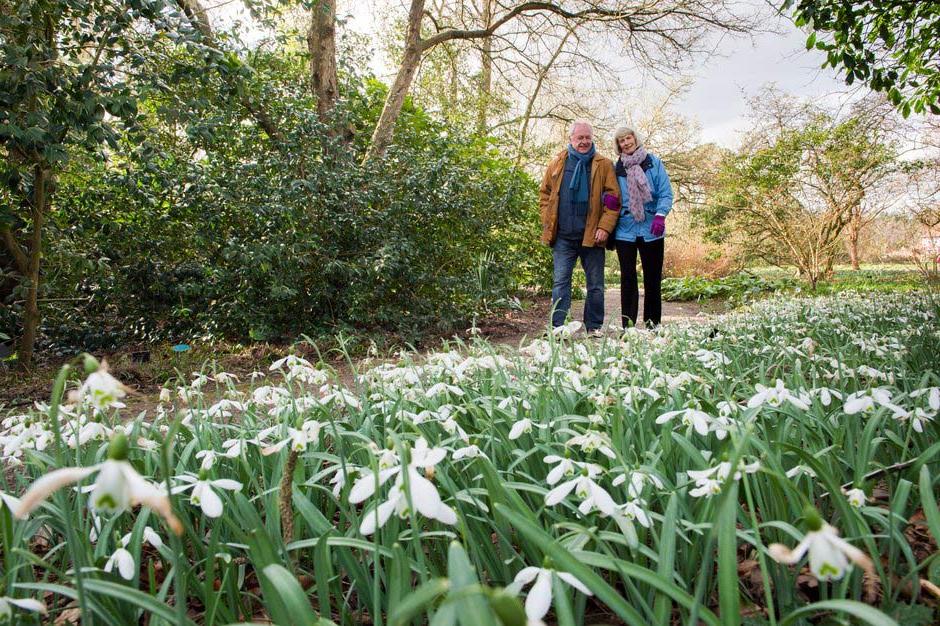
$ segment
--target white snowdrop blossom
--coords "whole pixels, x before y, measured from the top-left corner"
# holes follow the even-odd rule
[[[785,387],[782,380],[778,379],[773,387],[767,387],[759,383],[755,385],[756,393],[747,401],[747,407],[750,408],[766,405],[776,408],[781,406],[784,402],[788,402],[792,405],[802,410],[809,410],[809,403],[807,398],[800,394],[792,392]]]
[[[130,552],[126,548],[120,547],[109,558],[104,567],[104,572],[110,572],[116,567],[120,576],[126,580],[132,580],[136,572],[136,564]]]
[[[928,395],[928,406],[933,411],[940,411],[940,387],[928,387],[915,390],[908,395],[912,398],[916,398],[922,395]]]
[[[671,411],[662,414],[656,418],[655,423],[659,425],[666,423],[680,416],[681,424],[685,426],[691,426],[701,435],[707,435],[712,426],[713,418],[705,412],[694,408],[688,408],[684,409]]]
[[[241,491],[242,483],[229,479],[219,479],[209,480],[204,469],[199,475],[185,474],[175,477],[176,480],[185,484],[173,486],[172,490],[173,494],[181,493],[190,490],[190,503],[201,508],[204,515],[210,518],[217,518],[221,516],[224,510],[223,503],[220,497],[215,491],[215,489],[234,491]]]
[[[859,391],[848,395],[844,400],[843,411],[849,415],[860,413],[872,413],[880,406],[888,409],[894,414],[903,413],[903,409],[892,402],[892,394],[888,389],[881,387],[868,390]]]
[[[635,499],[618,506],[614,517],[621,515],[631,522],[636,521],[646,528],[651,527],[651,519],[648,513],[644,508],[646,505],[646,501],[639,499]]]
[[[709,497],[721,493],[722,486],[731,473],[731,463],[726,461],[720,463],[716,466],[705,470],[690,470],[686,472],[690,478],[694,480],[696,485],[695,489],[690,490],[689,495],[693,497]],[[740,480],[743,473],[756,473],[760,468],[759,461],[748,464],[741,460],[733,476],[734,481]]]
[[[48,473],[34,482],[23,496],[15,517],[22,519],[60,488],[78,482],[97,472],[96,482],[91,486],[90,504],[93,512],[116,515],[138,504],[147,506],[161,515],[176,534],[182,534],[183,526],[173,513],[169,499],[163,490],[143,478],[126,459],[128,445],[126,437],[121,431],[114,437],[109,445],[108,459],[99,464],[87,467],[62,468]]]
[[[571,574],[548,568],[542,568],[531,566],[522,569],[515,577],[512,583],[507,586],[507,591],[514,594],[518,594],[527,585],[534,582],[526,597],[525,610],[529,625],[543,624],[542,620],[551,606],[553,594],[552,589],[552,574],[556,575],[563,581],[587,596],[594,595],[587,587]]]
[[[548,455],[542,459],[547,464],[556,464],[554,468],[549,472],[546,478],[546,482],[550,485],[556,484],[561,478],[573,476],[583,469],[588,468],[592,475],[599,475],[603,470],[601,466],[591,463],[581,462],[555,455]]]
[[[592,430],[583,434],[572,437],[566,443],[567,446],[578,447],[586,453],[591,453],[597,451],[612,459],[616,458],[616,454],[611,447],[611,443],[608,436],[597,431]]]
[[[810,570],[817,579],[825,581],[841,579],[853,563],[868,571],[873,568],[870,558],[860,550],[841,538],[835,528],[819,520],[815,530],[810,530],[795,548],[791,550],[782,544],[772,544],[768,546],[768,554],[777,562],[790,565],[797,564],[808,551]]]
[[[582,500],[578,508],[581,515],[586,515],[596,509],[604,516],[615,515],[616,505],[609,493],[592,479],[600,474],[596,466],[588,466],[583,468],[580,474],[574,478],[558,485],[548,492],[545,497],[545,506],[553,506],[564,500],[573,490],[576,496]]]
[[[23,610],[46,615],[47,611],[46,605],[40,601],[28,598],[14,598],[6,596],[0,596],[0,622],[10,621],[13,624],[13,607]]]
[[[524,434],[530,433],[532,431],[534,424],[529,418],[524,418],[515,422],[511,428],[507,438],[510,440],[515,440],[520,438]]]
[[[867,499],[865,492],[861,489],[857,488],[846,490],[843,491],[849,504],[855,508],[861,508],[866,503]]]
[[[397,455],[390,450],[383,453],[384,459],[380,457],[378,474],[369,472],[358,479],[350,490],[349,499],[350,504],[358,504],[374,494],[377,487],[382,485],[395,475],[396,480],[389,492],[386,501],[369,511],[363,514],[359,531],[364,535],[372,534],[386,523],[394,511],[403,518],[409,514],[409,500],[416,510],[423,515],[446,524],[456,524],[457,518],[455,511],[443,503],[437,490],[433,483],[420,473],[418,469],[430,470],[447,456],[444,448],[430,448],[424,438],[419,438],[410,452],[411,459],[405,471],[408,475],[408,491],[406,492],[402,467]]]
[[[293,452],[304,452],[310,444],[316,445],[319,441],[320,432],[323,425],[319,421],[313,420],[308,420],[303,422],[299,428],[288,428],[288,437],[270,446],[265,447],[261,451],[262,455],[270,455],[278,452],[289,443]]]
[[[621,474],[615,477],[611,484],[618,486],[626,482],[628,475],[630,481],[627,490],[630,497],[637,499],[642,493],[644,486],[649,483],[653,485],[658,489],[664,489],[664,484],[660,478],[654,474],[640,470],[632,471],[627,474]]]
[[[452,458],[455,461],[463,459],[473,459],[479,457],[487,458],[485,452],[484,454],[476,444],[472,444],[454,451]]]
[[[110,374],[108,372],[107,361],[102,361],[95,371],[90,373],[79,389],[69,394],[69,400],[76,403],[87,401],[95,408],[101,411],[111,408],[122,408],[127,406],[119,401],[127,395],[128,388]]]
[[[570,338],[582,328],[583,324],[579,321],[573,321],[566,324],[555,327],[552,331],[552,335],[557,338]]]

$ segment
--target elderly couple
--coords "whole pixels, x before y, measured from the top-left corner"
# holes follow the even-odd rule
[[[669,178],[660,159],[646,151],[641,137],[631,128],[621,127],[614,133],[613,148],[618,157],[616,163],[596,152],[592,127],[587,121],[579,120],[572,124],[569,135],[569,145],[549,163],[540,187],[541,240],[553,249],[552,326],[557,327],[565,323],[571,303],[571,280],[574,267],[579,257],[586,276],[587,293],[584,311],[584,324],[589,334],[601,336],[604,319],[604,282],[605,248],[616,248],[620,266],[622,323],[625,330],[637,324],[639,292],[637,283],[636,258],[639,251],[643,271],[644,291],[644,324],[652,329],[661,323],[661,284],[664,253],[665,219],[672,207],[673,196]]]

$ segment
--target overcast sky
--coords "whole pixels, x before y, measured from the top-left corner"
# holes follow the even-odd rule
[[[762,86],[773,82],[784,92],[809,99],[826,101],[835,107],[854,97],[857,90],[848,88],[831,68],[819,69],[825,57],[821,51],[805,51],[806,35],[787,20],[777,18],[779,34],[763,33],[754,36],[753,42],[746,39],[725,40],[719,48],[721,55],[693,69],[694,82],[690,90],[676,108],[685,115],[697,118],[702,126],[702,141],[712,141],[734,148],[741,132],[747,128],[747,121],[744,116],[747,110],[746,98],[757,93]]]
[[[700,61],[687,69],[693,81],[688,91],[673,106],[678,112],[700,123],[702,142],[712,141],[731,148],[735,148],[748,125],[746,117],[747,97],[755,95],[764,85],[775,83],[779,89],[792,95],[820,101],[836,106],[856,97],[860,90],[848,88],[831,68],[819,69],[825,57],[821,51],[805,51],[806,35],[786,19],[774,17],[765,0],[741,0],[764,10],[768,18],[763,25],[778,32],[762,32],[749,37],[723,39],[717,48],[717,55],[706,61]],[[388,1],[340,0],[338,11],[340,19],[349,18],[344,27],[369,36],[382,28],[374,6],[385,5]],[[373,53],[372,69],[381,79],[391,82],[393,68],[388,68],[380,51],[376,49]],[[239,2],[224,2],[213,12],[213,18],[226,23],[238,12]],[[253,39],[250,28],[246,38]]]
[[[765,0],[744,0],[744,4],[752,4],[769,16],[764,26],[779,32],[763,32],[748,38],[724,38],[718,46],[716,56],[689,68],[688,73],[694,80],[689,90],[674,106],[677,111],[701,124],[703,143],[712,141],[731,148],[736,147],[743,131],[747,129],[747,97],[756,94],[764,85],[773,82],[782,90],[793,95],[818,100],[823,99],[836,106],[853,97],[844,83],[831,68],[819,69],[825,57],[821,51],[805,51],[806,36],[788,20],[773,15]],[[360,33],[375,32],[377,19],[372,7],[377,3],[360,1],[344,2],[340,1],[340,12],[351,16],[348,27]],[[373,70],[380,76],[389,71],[383,64],[381,56],[375,56]]]

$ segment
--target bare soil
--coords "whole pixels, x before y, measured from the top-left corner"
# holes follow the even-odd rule
[[[247,375],[256,370],[266,370],[268,363],[290,350],[316,362],[321,360],[337,371],[343,383],[350,384],[352,380],[352,365],[335,350],[325,353],[308,344],[281,345],[273,344],[254,344],[250,346],[219,345],[203,347],[180,359],[170,353],[167,346],[133,346],[107,354],[95,354],[109,362],[111,372],[136,393],[129,399],[127,415],[132,415],[155,404],[161,385],[178,371],[189,377],[191,372],[201,370],[209,359],[218,363],[219,369],[242,376],[247,381]],[[477,335],[495,343],[514,347],[540,335],[546,330],[551,306],[551,297],[541,296],[527,300],[521,309],[499,311],[478,321],[475,330],[469,328],[449,336],[441,336],[428,339],[419,347],[423,350],[435,350],[444,342],[456,338],[467,340]],[[0,411],[26,407],[37,401],[48,401],[53,381],[60,368],[67,360],[45,362],[28,372],[0,367]],[[663,324],[680,321],[702,319],[706,311],[720,310],[721,305],[709,304],[663,302]],[[620,326],[620,289],[608,289],[605,294],[605,325]],[[571,315],[573,319],[582,319],[584,300],[575,300],[572,305]],[[393,351],[385,358],[359,361],[355,364],[365,366],[393,358]],[[644,307],[641,290],[640,311]]]

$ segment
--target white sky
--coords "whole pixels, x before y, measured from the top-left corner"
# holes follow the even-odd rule
[[[689,68],[688,74],[694,81],[686,94],[673,105],[676,111],[701,124],[701,142],[714,142],[730,148],[735,148],[748,125],[745,115],[747,108],[746,97],[755,95],[765,84],[775,83],[779,89],[792,95],[812,99],[824,99],[836,106],[853,97],[844,83],[831,68],[819,69],[825,57],[820,51],[805,51],[806,36],[788,20],[777,17],[765,24],[779,33],[760,33],[748,38],[726,38],[717,46],[717,56]],[[348,27],[360,33],[375,32],[378,20],[374,2],[350,1],[345,3],[340,0],[339,14],[350,16]],[[372,68],[376,75],[390,82],[391,77],[380,53],[373,56]],[[765,0],[745,0],[745,3],[765,9],[768,16],[772,14]]]
[[[747,98],[756,95],[763,86],[773,82],[780,90],[795,96],[839,106],[858,97],[862,90],[848,87],[831,68],[819,69],[825,57],[821,51],[805,51],[806,36],[789,21],[773,15],[766,0],[741,0],[747,4],[763,8],[769,19],[763,25],[778,32],[758,33],[750,37],[724,38],[717,47],[717,55],[688,68],[688,75],[692,80],[690,87],[673,105],[675,111],[701,124],[701,142],[713,142],[734,149],[749,126],[745,115],[748,109]],[[382,28],[380,6],[395,5],[395,0],[339,0],[338,17],[346,22],[345,27],[371,37]],[[371,56],[370,69],[381,79],[391,83],[393,68],[389,68],[377,42]],[[226,2],[211,13],[214,19],[223,22],[233,19],[240,7],[240,2]],[[248,40],[256,39],[250,26],[245,33]],[[401,1],[397,10],[404,16],[406,2]]]

